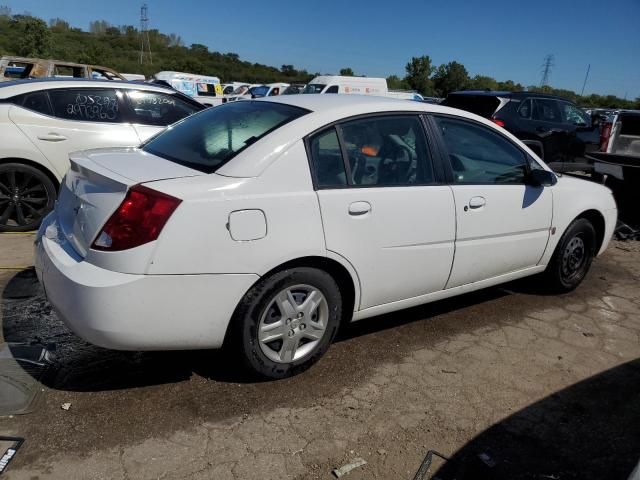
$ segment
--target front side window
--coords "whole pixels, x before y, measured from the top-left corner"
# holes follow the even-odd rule
[[[534,120],[544,121],[548,122],[561,123],[562,121],[560,110],[558,106],[558,102],[554,100],[544,99],[534,99],[534,107],[533,116]]]
[[[229,103],[213,108],[207,109],[173,126],[151,140],[142,147],[145,151],[182,165],[207,173],[212,173],[246,148],[281,126],[306,114],[307,110],[279,103],[243,101]]]
[[[269,87],[267,86],[257,86],[259,87],[254,87],[249,90],[249,92],[252,96],[256,98],[265,97],[269,91]]]
[[[216,89],[214,84],[202,83],[197,83],[197,95],[202,96],[208,96],[215,97],[216,95]]]
[[[198,109],[173,95],[153,92],[135,91],[129,91],[128,94],[135,117],[134,123],[139,123],[148,125],[165,126],[172,124],[196,112]]]
[[[67,90],[50,90],[49,95],[55,116],[62,119],[90,122],[122,122],[122,114],[120,106],[122,93],[115,89],[69,89]]]
[[[335,94],[339,93],[339,86],[335,85],[333,85],[328,88],[325,93],[329,94],[330,93],[335,93]]]
[[[452,169],[454,183],[461,184],[498,184],[523,183],[527,172],[526,159],[524,153],[506,138],[484,126],[466,121],[445,117],[434,117],[444,140]]]

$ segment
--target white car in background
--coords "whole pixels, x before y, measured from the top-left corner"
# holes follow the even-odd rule
[[[41,80],[24,80],[0,84],[0,190],[0,231],[27,231],[37,228],[41,220],[53,207],[61,180],[69,166],[69,154],[73,151],[105,146],[136,146],[169,125],[205,107],[193,100],[168,88],[137,83],[90,80],[66,80],[45,79]]]
[[[56,208],[43,222],[36,239],[36,271],[54,308],[70,328],[87,341],[107,348],[130,350],[192,349],[230,347],[252,371],[272,379],[294,374],[313,364],[327,350],[341,323],[363,319],[540,273],[546,286],[560,293],[572,290],[584,279],[594,256],[606,250],[618,216],[610,190],[598,184],[552,173],[519,139],[481,117],[448,107],[368,96],[292,95],[229,103],[191,116],[138,148],[100,149],[73,154]]]

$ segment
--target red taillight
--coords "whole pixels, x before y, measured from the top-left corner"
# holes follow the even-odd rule
[[[605,152],[607,151],[609,141],[611,133],[612,127],[612,122],[606,122],[603,126],[601,131],[600,140],[600,151]]]
[[[493,118],[491,118],[491,121],[497,125],[501,127],[505,127],[505,122],[499,119]]]
[[[135,185],[127,193],[124,199],[118,208],[111,216],[93,243],[92,248],[97,250],[108,251],[117,251],[129,249],[156,240],[168,220],[182,200],[173,197],[141,185]]]

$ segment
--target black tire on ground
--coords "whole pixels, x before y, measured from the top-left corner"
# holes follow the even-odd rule
[[[43,218],[53,209],[57,195],[56,187],[49,177],[41,171],[29,165],[17,163],[0,164],[0,232],[21,232],[33,230],[38,228]]]
[[[586,218],[579,218],[572,222],[562,236],[543,275],[545,286],[551,293],[566,293],[572,291],[582,282],[590,268],[593,259],[595,255],[596,233],[592,224]]]
[[[261,280],[249,290],[237,307],[230,325],[232,329],[226,347],[232,355],[237,355],[250,372],[261,377],[276,379],[292,376],[305,370],[319,360],[329,347],[338,330],[342,313],[342,298],[335,280],[326,272],[315,268],[301,267],[281,271]],[[269,338],[279,335],[277,339],[267,342]],[[285,345],[295,345],[289,349]],[[312,308],[317,301],[317,307]]]

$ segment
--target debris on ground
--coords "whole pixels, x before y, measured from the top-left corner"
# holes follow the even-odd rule
[[[384,449],[381,448],[377,450],[377,453],[380,455],[386,455],[387,453],[388,452]]]
[[[69,402],[61,404],[61,407],[63,410],[68,411],[71,407],[72,404]]]
[[[8,466],[15,456],[15,455],[24,442],[24,438],[19,437],[5,436],[0,436],[0,442],[11,442],[12,444],[5,452],[0,459],[0,474],[4,472]]]
[[[364,459],[360,458],[355,458],[352,462],[348,463],[339,468],[335,468],[332,472],[336,478],[340,478],[353,470],[362,466],[366,465],[368,463]]]
[[[435,450],[428,450],[419,468],[414,477],[414,480],[423,480],[425,477],[432,463],[434,454],[435,455],[446,461],[449,459]]]
[[[631,226],[623,222],[618,220],[614,233],[616,240],[626,241],[629,240],[640,240],[640,229]]]

